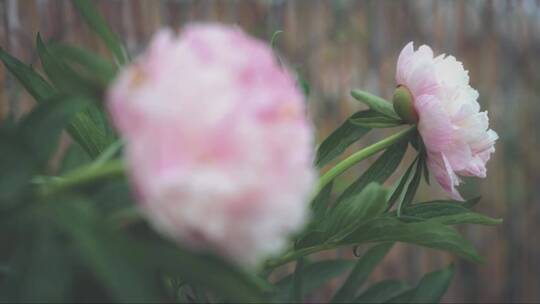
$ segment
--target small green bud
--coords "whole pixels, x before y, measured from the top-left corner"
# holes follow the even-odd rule
[[[406,122],[410,124],[414,124],[418,122],[418,116],[415,109],[413,97],[409,90],[405,86],[399,85],[395,91],[393,97],[393,106],[396,113]]]

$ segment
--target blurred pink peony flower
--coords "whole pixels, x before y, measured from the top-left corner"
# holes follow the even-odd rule
[[[400,53],[397,64],[396,80],[399,85],[407,88],[412,97],[414,108],[418,117],[418,129],[426,147],[428,156],[427,163],[429,168],[439,183],[454,199],[463,200],[456,188],[461,182],[458,175],[486,177],[486,163],[495,150],[494,144],[499,135],[489,128],[487,112],[480,112],[480,107],[477,101],[478,92],[469,85],[469,77],[461,62],[457,61],[455,57],[451,56],[440,55],[434,58],[431,48],[424,45],[414,52],[413,43],[409,42]]]
[[[312,163],[313,128],[307,118],[303,97],[296,85],[295,79],[277,64],[271,49],[264,43],[248,36],[240,28],[217,25],[189,25],[178,37],[169,30],[161,30],[155,36],[146,52],[134,63],[123,70],[108,93],[108,105],[113,121],[125,140],[127,159],[132,179],[144,211],[156,229],[177,241],[197,249],[211,249],[241,264],[253,266],[263,259],[282,250],[290,234],[299,230],[307,220],[309,200],[316,176]]]

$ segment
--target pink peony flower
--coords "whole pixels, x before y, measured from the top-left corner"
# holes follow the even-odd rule
[[[457,175],[486,177],[486,163],[495,150],[494,144],[499,135],[489,128],[487,112],[480,112],[480,107],[477,101],[478,92],[469,85],[469,77],[461,62],[457,61],[455,57],[451,56],[440,55],[434,58],[431,48],[424,45],[414,52],[413,43],[409,42],[400,53],[397,65],[396,80],[398,84],[407,88],[412,97],[414,108],[418,117],[418,129],[426,147],[428,156],[427,163],[430,170],[441,185],[454,199],[463,200],[456,188],[461,182]]]
[[[295,79],[277,64],[271,49],[264,43],[250,37],[237,27],[199,24],[188,26],[178,37],[169,30],[158,31],[145,54],[121,72],[108,94],[108,107],[114,122],[124,139],[130,174],[140,200],[142,209],[156,229],[171,238],[196,249],[211,249],[241,264],[253,266],[263,258],[282,250],[290,234],[299,230],[307,220],[309,199],[317,174],[312,165],[313,128],[307,118],[303,97],[296,85]]]

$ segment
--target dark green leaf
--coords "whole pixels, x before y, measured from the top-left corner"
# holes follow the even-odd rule
[[[13,207],[16,203],[16,198],[24,195],[26,189],[33,175],[37,170],[38,164],[28,147],[24,145],[16,135],[10,134],[6,134],[0,130],[0,171],[3,176],[0,180],[0,200],[3,209],[7,207]]]
[[[329,260],[311,263],[306,263],[303,268],[303,296],[307,295],[330,280],[342,274],[354,265],[354,261],[339,259]],[[278,292],[275,299],[278,301],[287,301],[287,295],[289,295],[291,291],[293,283],[293,275],[288,275],[276,283],[276,291]]]
[[[68,200],[64,202],[58,201],[50,202],[48,208],[55,223],[70,237],[78,249],[79,254],[96,275],[108,288],[111,294],[117,301],[128,302],[155,302],[159,301],[157,284],[151,274],[151,269],[146,266],[148,258],[140,248],[134,246],[138,243],[131,242],[105,225],[98,214],[88,202],[77,200]]]
[[[325,225],[328,238],[338,237],[339,238],[349,233],[351,229],[352,229],[360,223],[383,212],[386,208],[386,191],[383,187],[376,183],[371,183],[353,200],[341,203],[331,210],[331,213],[326,217]]]
[[[365,254],[358,261],[346,280],[334,296],[331,303],[336,303],[351,302],[355,296],[357,291],[367,279],[379,262],[381,262],[384,257],[392,247],[394,243],[389,243],[378,245],[373,247]]]
[[[374,284],[365,291],[358,296],[354,301],[354,303],[383,303],[408,290],[410,287],[406,282],[395,280],[386,280]]]
[[[421,180],[422,174],[422,168],[423,162],[419,159],[416,163],[416,168],[414,172],[413,176],[407,187],[407,189],[403,198],[398,205],[397,212],[398,216],[401,216],[401,212],[403,208],[410,205],[415,196],[419,186]]]
[[[111,30],[103,17],[90,1],[86,0],[75,0],[73,2],[75,6],[81,15],[90,27],[104,42],[107,47],[115,57],[119,64],[123,64],[127,62],[127,57],[125,52],[119,39]]]
[[[68,131],[77,143],[81,145],[90,156],[95,157],[109,144],[110,140],[107,136],[110,131],[99,130],[96,122],[97,112],[101,117],[100,126],[107,123],[103,115],[94,107],[90,107],[85,113],[80,113],[73,119],[72,124],[68,127]],[[39,103],[49,101],[53,98],[58,98],[58,92],[38,74],[30,67],[24,64],[0,49],[0,58],[6,66],[15,76],[25,88],[35,99]],[[58,62],[43,50],[44,47],[40,41],[41,48],[44,56],[48,59],[49,67],[54,70],[58,69],[63,70],[62,65],[58,66]],[[66,85],[66,83],[61,82],[60,85]],[[70,76],[68,82],[73,80]],[[77,95],[81,92],[76,91]],[[74,89],[69,87],[70,91]]]
[[[332,190],[333,186],[333,182],[331,182],[323,188],[312,201],[311,206],[314,214],[313,217],[313,222],[317,223],[318,222],[323,219],[327,211]]]
[[[89,75],[93,81],[97,81],[102,86],[108,85],[115,75],[115,67],[110,62],[96,54],[84,49],[63,44],[53,44],[48,48],[53,57],[62,58],[64,62],[72,64],[74,68],[78,68]]]
[[[82,113],[77,114],[72,121],[72,124],[68,127],[68,131],[73,138],[89,155],[93,160],[97,157],[111,144],[115,141],[115,136],[108,124],[104,113],[101,112],[97,107],[92,105],[90,106]]]
[[[366,187],[369,183],[374,182],[382,184],[392,175],[399,165],[407,149],[407,142],[403,141],[390,147],[354,182],[348,187],[338,199],[338,205],[341,201],[345,202],[352,199]]]
[[[462,203],[464,207],[468,208],[469,209],[473,208],[481,199],[481,196],[475,198],[467,200],[466,202]]]
[[[293,302],[303,303],[303,272],[304,260],[306,260],[302,257],[297,260],[294,275],[293,286],[293,290],[291,298]]]
[[[333,132],[322,142],[317,151],[316,165],[320,168],[326,165],[344,152],[347,148],[366,134],[370,129],[354,125],[351,120],[359,116],[361,112],[357,112],[350,117],[339,127]]]
[[[306,98],[309,96],[311,89],[310,85],[308,82],[300,72],[297,72],[297,81],[300,87],[301,88],[305,98]]]
[[[196,254],[182,248],[168,245],[160,242],[148,242],[141,245],[141,250],[147,252],[147,258],[151,264],[155,264],[158,268],[171,273],[180,275],[188,282],[202,286],[212,291],[218,296],[227,301],[234,302],[247,302],[251,303],[264,301],[263,293],[269,288],[265,283],[256,277],[226,262],[222,259],[213,255],[207,254]],[[149,248],[153,249],[148,252]]]
[[[351,119],[351,122],[356,125],[367,128],[388,128],[395,127],[399,126],[403,124],[403,122],[387,116],[377,112],[373,110],[367,110],[365,111],[361,111],[362,115],[359,115],[353,119]]]
[[[451,225],[467,223],[485,225],[496,225],[502,222],[500,219],[495,219],[479,213],[474,212],[465,207],[461,202],[453,201],[434,201],[430,202],[419,203],[403,209],[402,214],[403,215],[426,220],[430,219],[447,225]]]
[[[69,172],[81,166],[89,164],[91,160],[90,159],[87,153],[83,150],[81,146],[77,144],[71,144],[67,149],[61,162],[60,166],[59,173],[62,174]]]
[[[44,70],[47,76],[54,86],[64,93],[78,95],[83,95],[91,97],[100,97],[100,89],[87,78],[85,78],[80,74],[76,72],[57,57],[54,56],[49,52],[41,38],[39,32],[36,39],[37,50]]]
[[[316,228],[309,231],[298,240],[295,244],[295,249],[298,249],[310,247],[319,245],[323,243],[327,240],[327,233],[319,228],[319,229]],[[315,222],[315,225],[324,224],[324,222],[321,223]]]
[[[445,269],[429,273],[423,277],[416,287],[397,296],[391,299],[388,303],[438,303],[448,288],[454,275],[454,270],[452,264]]]
[[[25,261],[25,265],[22,272],[16,273],[21,276],[20,281],[17,287],[19,293],[17,302],[64,302],[68,299],[71,280],[71,267],[69,257],[69,252],[66,252],[63,242],[51,227],[43,225],[31,232],[35,235],[30,253],[29,259]]]
[[[427,221],[408,223],[402,221],[397,218],[388,216],[382,216],[365,222],[358,225],[355,230],[342,239],[337,241],[337,245],[354,245],[377,242],[402,242],[414,244],[430,248],[448,251],[456,254],[473,261],[479,262],[481,259],[470,242],[465,239],[454,229],[438,222],[429,220]]]
[[[22,119],[19,131],[21,136],[32,150],[41,163],[45,164],[49,159],[52,153],[56,150],[61,131],[67,126],[74,116],[88,106],[90,102],[83,98],[66,99],[54,100],[41,104]]]
[[[400,121],[400,117],[396,114],[391,103],[377,96],[371,94],[367,92],[359,90],[354,90],[350,93],[355,99],[364,103],[371,109],[377,112],[395,120]]]
[[[36,101],[39,102],[46,100],[55,94],[54,88],[43,78],[29,66],[26,65],[10,55],[0,48],[0,59],[2,60],[6,67],[17,79]]]
[[[415,166],[418,159],[417,157],[411,164],[408,168],[405,173],[400,179],[397,185],[393,191],[388,201],[388,206],[387,210],[389,210],[401,197],[406,185],[409,181],[411,175],[416,166]]]

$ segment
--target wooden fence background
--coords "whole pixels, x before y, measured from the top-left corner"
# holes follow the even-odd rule
[[[479,192],[484,196],[479,208],[491,215],[504,218],[505,222],[497,228],[467,227],[463,230],[487,260],[484,265],[473,265],[449,255],[398,245],[377,270],[376,279],[390,276],[413,280],[418,279],[422,273],[455,261],[459,274],[445,297],[446,301],[502,302],[515,301],[540,301],[540,213],[540,74],[540,1],[531,0],[465,1],[317,1],[249,0],[209,1],[100,0],[95,2],[133,55],[141,52],[155,30],[163,26],[181,27],[187,22],[216,21],[237,24],[255,36],[269,40],[274,30],[284,30],[276,46],[289,63],[301,71],[312,86],[309,107],[321,139],[359,106],[347,95],[351,88],[362,88],[389,98],[394,88],[393,78],[397,54],[407,42],[413,40],[418,45],[424,43],[431,45],[437,53],[452,53],[469,68],[472,85],[480,91],[480,104],[490,112],[491,126],[502,136],[497,145],[497,152],[489,165],[489,177],[484,180],[471,180],[463,188],[464,193],[472,196]],[[68,0],[0,0],[0,45],[26,62],[36,63],[34,40],[38,30],[47,39],[66,41],[87,47],[104,54],[106,49],[85,26]],[[33,105],[32,100],[0,66],[0,118],[9,112],[19,115]],[[440,190],[423,186],[419,198],[443,196]],[[323,300],[339,282],[337,281],[320,290],[312,300]],[[381,137],[384,132],[374,132],[361,145]],[[350,252],[344,250],[333,254],[350,256]]]

